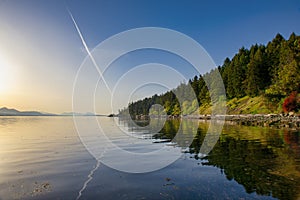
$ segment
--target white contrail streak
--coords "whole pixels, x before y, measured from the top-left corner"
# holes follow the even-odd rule
[[[80,30],[72,14],[68,8],[67,10],[71,18],[78,33],[82,43],[92,62],[96,68],[99,74],[101,79],[102,79],[108,91],[111,93],[111,91],[107,84],[106,80],[104,78],[102,73],[100,69],[88,48]],[[79,192],[77,197],[76,200],[80,199],[80,196],[81,198],[83,192],[86,188],[88,184],[93,178],[93,176],[94,172],[98,169],[100,165],[100,161],[98,159],[96,165],[93,169],[92,169],[87,177],[89,178],[84,182],[84,183],[80,191]]]
[[[105,79],[104,78],[102,73],[98,65],[92,55],[86,43],[78,26],[72,14],[68,8],[67,10],[71,18],[78,33],[82,43],[92,62],[96,68],[96,69],[98,72],[106,87],[111,94],[111,91]]]

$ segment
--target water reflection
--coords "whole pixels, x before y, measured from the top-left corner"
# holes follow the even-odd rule
[[[218,167],[221,172],[225,174],[228,180],[233,180],[242,185],[245,189],[247,193],[251,193],[255,192],[260,195],[270,196],[281,199],[298,199],[300,188],[300,132],[289,130],[280,130],[267,128],[240,126],[225,124],[222,134],[211,152],[207,156],[200,158],[199,153],[208,129],[209,124],[204,122],[199,122],[195,120],[183,120],[177,119],[166,121],[165,125],[159,134],[153,135],[156,138],[173,140],[179,129],[183,129],[179,138],[175,141],[179,147],[186,149],[184,137],[194,137],[193,141],[185,153],[190,154],[197,160],[201,160],[202,165]],[[194,126],[190,123],[199,123],[199,125],[196,136],[190,134],[194,131],[189,128]]]
[[[73,121],[71,117],[0,117],[0,199],[75,199],[77,194],[86,178],[86,173],[95,162],[81,144],[78,137],[74,132]]]
[[[248,193],[256,192],[257,194],[271,196],[281,199],[292,199],[296,198],[299,188],[299,170],[297,170],[296,155],[291,152],[289,147],[287,147],[282,143],[282,139],[275,136],[270,142],[262,143],[258,140],[248,140],[245,138],[238,138],[228,135],[224,135],[220,141],[206,159],[205,165],[209,165],[216,166],[224,171],[228,180],[234,180],[243,185]]]
[[[113,125],[113,120],[109,118],[98,117],[104,127],[110,131],[107,136],[116,144],[131,152],[139,152],[145,155],[145,159],[149,158],[145,154],[167,144],[163,143],[151,144],[157,139],[172,140],[176,148],[185,152],[182,157],[166,167],[150,173],[132,174],[118,171],[102,163],[98,165],[96,161],[87,151],[79,139],[74,127],[72,118],[68,117],[1,117],[0,122],[0,199],[75,199],[80,192],[80,199],[273,199],[272,197],[280,199],[299,199],[300,171],[300,155],[299,149],[300,133],[296,131],[229,125],[225,125],[222,134],[212,151],[204,157],[201,153],[201,146],[204,142],[210,124],[193,120],[167,120],[160,132],[153,135],[155,129],[147,128],[148,122],[138,122],[146,125],[142,127],[133,126],[124,121],[119,121],[120,126],[127,129],[131,134],[137,136],[138,143],[132,143],[125,140],[128,136],[120,133],[118,127]],[[115,154],[109,154],[106,159],[118,161],[121,165],[128,166],[136,165],[133,161],[125,159],[116,149]],[[81,117],[80,120],[90,135],[98,133],[90,126],[92,117]],[[150,163],[163,161],[171,157],[168,153],[168,158],[160,154]],[[158,120],[151,123],[161,125]],[[192,143],[188,142],[193,139]]]

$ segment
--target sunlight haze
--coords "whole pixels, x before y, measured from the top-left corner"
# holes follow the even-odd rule
[[[232,56],[243,46],[248,47],[255,43],[267,44],[279,31],[286,38],[293,32],[300,34],[300,5],[295,0],[288,3],[270,1],[249,3],[249,5],[235,5],[236,2],[223,2],[191,1],[187,2],[159,1],[131,1],[127,3],[120,1],[57,1],[14,0],[10,1],[0,1],[0,106],[25,110],[36,110],[44,112],[59,113],[72,111],[72,98],[73,86],[77,71],[86,57],[87,53],[68,13],[67,8],[71,11],[81,31],[88,48],[92,51],[99,43],[116,34],[130,29],[142,27],[161,27],[175,30],[183,33],[200,43],[210,55],[217,65],[222,65],[225,58]],[[164,63],[182,71],[187,79],[192,78],[197,74],[181,61],[176,61],[165,53],[159,56],[152,52],[151,56],[138,52],[134,55],[123,56],[107,74],[110,78],[107,82],[113,82],[131,68],[137,65],[152,62]],[[102,103],[95,106],[98,110],[93,110],[94,106],[85,106],[84,104],[91,101],[82,96],[83,105],[77,111],[84,112],[95,112],[108,115],[112,109],[102,102],[110,103],[110,99],[105,92],[97,91],[98,101]],[[97,86],[89,84],[91,79],[99,79],[98,74],[91,71],[85,74],[86,82],[83,86],[92,90]],[[143,93],[144,97],[153,95],[157,92],[151,90]],[[127,104],[119,99],[118,107],[122,108]],[[137,60],[136,55],[141,56]],[[123,99],[127,99],[127,93]]]

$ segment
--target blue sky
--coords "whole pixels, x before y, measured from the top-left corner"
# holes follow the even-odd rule
[[[248,47],[253,44],[258,43],[265,43],[272,39],[278,32],[288,37],[292,31],[299,34],[300,28],[300,1],[273,1],[269,0],[265,1],[170,1],[166,0],[162,1],[157,0],[151,1],[128,0],[130,1],[86,1],[91,2],[83,5],[82,1],[66,1],[69,7],[78,20],[82,30],[85,34],[87,42],[90,46],[94,46],[100,41],[112,35],[125,30],[138,27],[151,26],[163,27],[173,29],[184,33],[198,41],[210,54],[217,64],[221,64],[226,56],[231,57],[242,46]]]
[[[70,17],[67,12],[67,8],[71,11],[83,35],[89,49],[93,49],[101,42],[113,35],[126,30],[141,27],[162,27],[172,29],[184,33],[201,44],[214,60],[217,65],[221,65],[226,57],[232,57],[243,46],[247,48],[256,43],[265,44],[280,33],[287,38],[293,32],[300,35],[300,1],[214,1],[186,1],[130,0],[126,1],[118,0],[108,0],[104,1],[92,0],[83,1],[39,0],[12,0],[6,1],[0,0],[0,64],[2,76],[7,78],[0,83],[5,86],[0,87],[0,106],[16,107],[22,110],[40,110],[59,113],[72,110],[72,92],[74,80],[79,67],[87,55]],[[128,66],[149,61],[145,52],[137,52],[124,59],[119,65]],[[156,61],[172,65],[184,62],[174,59],[169,55],[158,56]],[[194,72],[186,68],[186,77],[192,78]],[[106,113],[111,112],[100,106],[97,112]],[[79,111],[93,111],[87,106],[83,106]],[[151,56],[156,56],[157,52],[149,52]],[[91,72],[87,72],[87,83],[89,78]],[[124,67],[118,72],[122,74]],[[137,62],[135,57],[139,57]],[[100,97],[105,98],[105,94]]]

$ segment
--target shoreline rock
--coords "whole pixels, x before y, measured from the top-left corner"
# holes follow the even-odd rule
[[[300,129],[300,116],[298,115],[294,115],[272,114],[248,114],[246,115],[219,115],[211,116],[213,115],[199,117],[199,119],[210,120],[224,120],[224,118],[226,122],[232,122],[239,125],[254,126],[270,127],[281,128],[291,128]]]
[[[150,115],[152,116],[143,115],[138,117],[137,120],[148,120],[153,117],[156,118],[166,117],[168,119],[176,119],[180,118],[189,119],[195,119],[208,121],[209,120],[225,120],[226,122],[230,122],[234,124],[240,125],[253,126],[272,127],[279,128],[289,128],[300,129],[300,115],[290,114],[241,114],[237,115],[188,115],[174,116],[170,115],[166,116],[156,116]]]

